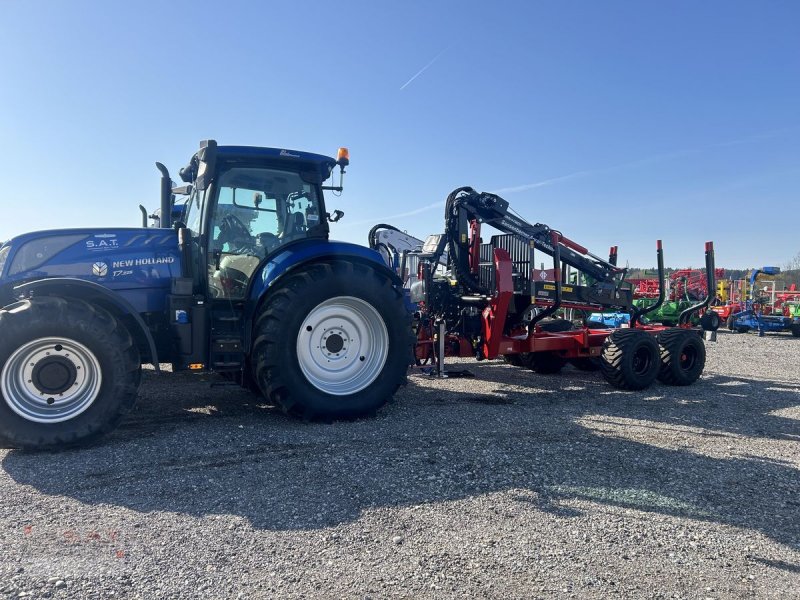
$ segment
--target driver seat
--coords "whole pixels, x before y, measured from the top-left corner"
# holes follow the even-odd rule
[[[305,219],[301,212],[295,212],[290,214],[289,218],[287,221],[287,225],[284,231],[281,235],[281,239],[284,240],[294,237],[298,237],[305,233],[307,229]]]

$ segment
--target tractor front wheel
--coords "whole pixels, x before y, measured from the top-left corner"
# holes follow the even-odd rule
[[[706,352],[705,346],[696,332],[679,329],[673,329],[662,332],[658,337],[658,342],[660,346],[661,358],[661,366],[658,379],[667,385],[683,386],[693,384],[700,376],[705,366]]]
[[[660,356],[659,345],[653,336],[643,331],[632,329],[621,329],[615,331],[607,337],[604,343],[601,358],[601,372],[606,380],[613,386],[621,389],[632,390],[639,390],[649,387],[655,380],[659,373],[660,365]]]
[[[384,273],[364,264],[332,260],[303,267],[289,276],[271,292],[261,308],[255,322],[253,361],[255,378],[264,395],[288,413],[310,420],[352,419],[372,414],[390,400],[400,385],[405,382],[408,366],[413,360],[414,337],[400,291]]]
[[[58,449],[93,440],[112,430],[134,404],[141,376],[139,352],[130,334],[120,322],[105,310],[80,300],[49,297],[40,297],[22,301],[0,310],[0,389],[0,445],[13,448]]]

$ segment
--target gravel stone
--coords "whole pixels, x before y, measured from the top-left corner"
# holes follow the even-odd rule
[[[118,430],[95,446],[53,454],[0,450],[0,598],[358,598],[788,598],[800,590],[800,339],[785,335],[730,334],[721,330],[716,343],[708,343],[708,361],[703,379],[688,388],[657,385],[638,393],[610,388],[599,375],[566,367],[560,375],[540,375],[496,361],[452,361],[453,369],[469,368],[475,379],[434,379],[414,373],[393,403],[373,418],[349,423],[311,424],[288,419],[257,396],[197,373],[158,376],[146,369],[138,405]]]

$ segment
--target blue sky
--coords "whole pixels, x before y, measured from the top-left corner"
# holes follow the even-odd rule
[[[733,267],[782,264],[800,251],[800,35],[800,3],[794,2],[292,2],[59,2],[5,0],[0,21],[0,173],[2,177],[0,239],[34,229],[89,225],[137,225],[140,202],[153,209],[158,203],[157,159],[177,172],[205,137],[224,143],[282,147],[334,154],[339,145],[349,146],[352,160],[342,198],[328,198],[329,209],[342,208],[347,216],[334,227],[333,237],[364,243],[370,224],[386,220],[420,237],[443,229],[443,198],[461,185],[500,192],[529,221],[547,223],[601,255],[618,243],[623,263],[653,265],[655,239],[663,238],[668,266],[700,266],[705,239],[716,241],[718,265]]]

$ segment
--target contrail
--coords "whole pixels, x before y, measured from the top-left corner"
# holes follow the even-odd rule
[[[436,62],[440,58],[442,54],[448,50],[450,46],[447,46],[442,50],[427,64],[414,75],[404,84],[398,89],[402,90],[405,88]]]
[[[598,169],[596,170],[590,170],[580,171],[573,173],[532,183],[498,189],[491,192],[498,195],[503,194],[514,193],[542,187],[564,181],[594,174],[602,171],[605,169]],[[618,168],[620,167],[611,167],[608,169]]]
[[[655,155],[611,166],[579,171],[522,185],[502,188],[493,190],[492,193],[499,194],[508,194],[526,191],[584,177],[601,174],[698,153],[712,149],[726,147],[755,142],[773,138],[794,131],[794,129],[786,129],[767,132],[760,134],[724,142],[720,142],[697,148],[687,149]],[[379,219],[371,219],[348,223],[351,226],[376,223],[380,221],[385,222],[408,217],[444,207],[444,200],[418,208]]]
[[[383,222],[409,217],[425,212],[436,209],[442,209],[445,205],[445,201],[440,201],[413,210],[377,219],[371,219],[347,223],[352,226],[367,224],[374,224],[380,221]]]
[[[525,191],[554,184],[573,179],[610,172],[682,157],[718,148],[728,147],[756,142],[778,137],[794,130],[792,129],[786,129],[772,131],[724,142],[720,142],[701,147],[687,149],[645,157],[636,160],[605,167],[580,171],[561,176],[532,183],[498,189],[492,193],[505,194]]]

